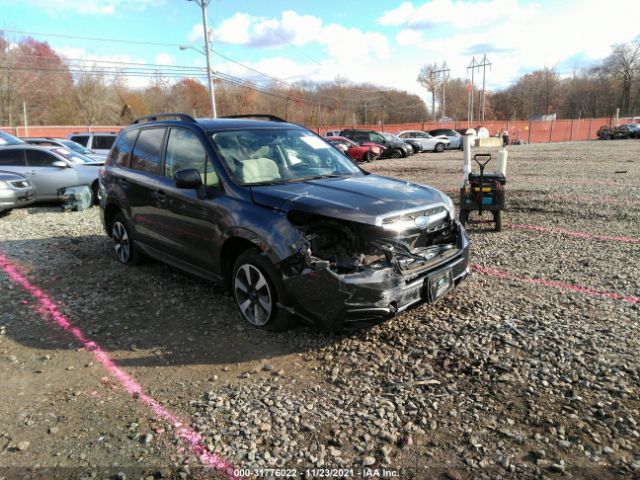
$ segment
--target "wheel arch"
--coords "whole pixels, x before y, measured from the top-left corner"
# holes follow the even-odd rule
[[[118,213],[121,212],[125,214],[123,209],[117,204],[113,202],[109,202],[104,208],[104,219],[105,229],[108,235],[111,236],[111,232],[112,228],[113,220]]]

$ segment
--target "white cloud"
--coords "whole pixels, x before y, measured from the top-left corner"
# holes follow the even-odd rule
[[[213,31],[214,43],[241,45],[252,47],[282,47],[287,45],[302,46],[316,43],[323,46],[328,57],[343,60],[356,60],[366,57],[377,59],[387,59],[390,55],[387,37],[379,32],[365,32],[356,28],[350,28],[337,24],[324,24],[321,18],[311,15],[301,15],[291,10],[282,11],[281,18],[271,18],[255,17],[245,13],[239,12],[221,22]],[[201,25],[195,24],[189,35],[189,41],[198,41],[203,38]]]
[[[70,11],[77,14],[108,15],[112,15],[122,8],[126,8],[136,10],[143,10],[150,6],[157,6],[159,1],[151,0],[137,0],[135,1],[121,0],[24,0],[23,1],[43,10],[50,14],[56,15]]]
[[[448,61],[451,77],[466,77],[472,56],[479,60],[485,52],[493,65],[486,71],[488,88],[493,89],[503,88],[526,72],[562,64],[559,74],[568,74],[566,60],[576,56],[583,61],[596,61],[609,54],[611,45],[630,41],[638,32],[637,21],[632,15],[620,16],[620,9],[631,11],[635,0],[626,0],[615,9],[603,9],[600,0],[585,0],[578,2],[559,3],[551,10],[538,8],[531,4],[523,9],[516,4],[509,10],[507,5],[513,2],[504,3],[510,16],[494,19],[484,26],[462,30],[424,29],[415,26],[409,27],[407,23],[414,25],[425,19],[419,16],[422,7],[415,7],[407,1],[391,12],[397,12],[394,20],[388,11],[381,17],[381,21],[407,26],[395,37],[399,45],[411,45],[416,49],[414,54],[424,59],[424,63]],[[422,5],[431,6],[442,0],[435,0]],[[615,28],[603,28],[603,25],[615,25]],[[412,12],[415,18],[407,17],[407,12]],[[597,34],[585,34],[585,32],[597,32]],[[420,37],[414,33],[420,31]]]
[[[410,29],[406,29],[399,32],[396,36],[396,42],[401,46],[411,46],[419,44],[423,41],[422,32]]]
[[[173,59],[171,55],[165,52],[160,52],[162,53],[157,54],[155,58],[155,64],[164,65],[172,65],[173,63]]]
[[[517,0],[490,0],[477,2],[460,0],[432,0],[416,6],[411,2],[404,2],[397,8],[386,12],[377,20],[381,25],[402,26],[417,29],[430,28],[442,25],[451,25],[457,28],[462,29],[490,24],[502,18],[512,18],[516,16],[527,15],[528,12],[537,8],[535,5],[520,7]]]

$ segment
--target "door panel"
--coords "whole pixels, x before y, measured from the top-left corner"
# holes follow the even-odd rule
[[[155,247],[158,243],[158,232],[162,227],[154,196],[157,189],[157,182],[161,167],[160,160],[166,128],[162,127],[150,127],[141,129],[131,155],[130,169],[126,170],[126,175],[119,176],[116,181],[125,193],[131,209],[131,220],[135,228],[137,240]]]
[[[171,255],[198,267],[212,271],[214,261],[213,239],[220,236],[219,225],[219,213],[215,203],[215,198],[218,194],[218,177],[211,163],[202,138],[195,132],[188,129],[175,127],[170,129],[165,152],[164,176],[158,179],[156,198],[156,205],[160,213],[162,228],[158,233],[162,249]],[[194,189],[176,188],[173,176],[177,170],[192,168],[199,171],[209,197],[204,199],[198,198],[198,192]]]

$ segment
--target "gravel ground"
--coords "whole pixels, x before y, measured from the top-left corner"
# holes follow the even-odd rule
[[[108,352],[111,357],[161,403],[191,421],[211,447],[239,467],[353,468],[355,477],[363,474],[362,467],[394,469],[401,478],[639,478],[640,472],[640,302],[640,181],[640,140],[512,146],[509,159],[507,224],[519,225],[496,234],[485,223],[471,224],[472,261],[480,270],[452,294],[435,305],[421,305],[382,325],[335,334],[303,327],[283,334],[263,333],[242,324],[230,298],[219,288],[153,261],[132,269],[118,265],[112,256],[95,208],[82,212],[62,212],[51,206],[22,209],[0,219],[0,250],[58,303],[61,311]],[[45,321],[30,307],[30,296],[0,273],[0,476],[32,475],[55,466],[46,478],[100,478],[192,478],[202,472],[195,460],[148,408],[126,395],[71,337]],[[366,165],[373,172],[437,186],[456,198],[462,174],[461,152],[446,152]],[[615,240],[572,236],[564,230],[627,238]],[[480,273],[486,268],[508,273],[508,277]],[[550,227],[562,232],[534,231],[526,226]],[[587,292],[569,290],[573,286],[589,288]]]

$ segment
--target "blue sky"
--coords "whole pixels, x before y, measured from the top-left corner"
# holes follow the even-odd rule
[[[500,89],[523,73],[545,67],[556,67],[563,75],[603,58],[612,44],[629,41],[640,33],[636,15],[619,15],[623,12],[637,11],[636,0],[616,0],[616,8],[602,8],[602,0],[529,1],[503,0],[466,1],[462,0],[399,1],[391,0],[314,0],[305,2],[288,0],[212,0],[209,7],[209,24],[213,29],[214,49],[233,59],[268,75],[289,81],[304,80],[330,80],[340,76],[355,81],[364,81],[425,94],[415,80],[421,66],[426,63],[447,61],[452,77],[465,77],[472,56],[486,53],[493,65],[487,75],[488,88]],[[165,45],[128,44],[34,35],[37,40],[47,40],[54,49],[71,59],[119,61],[169,65],[204,66],[203,56],[193,50],[178,50],[180,44],[201,46],[203,42],[200,11],[195,3],[183,0],[1,0],[0,28],[63,35],[100,37],[169,44]],[[215,70],[258,80],[256,73],[214,55]],[[145,85],[145,77],[128,80],[135,86]]]

